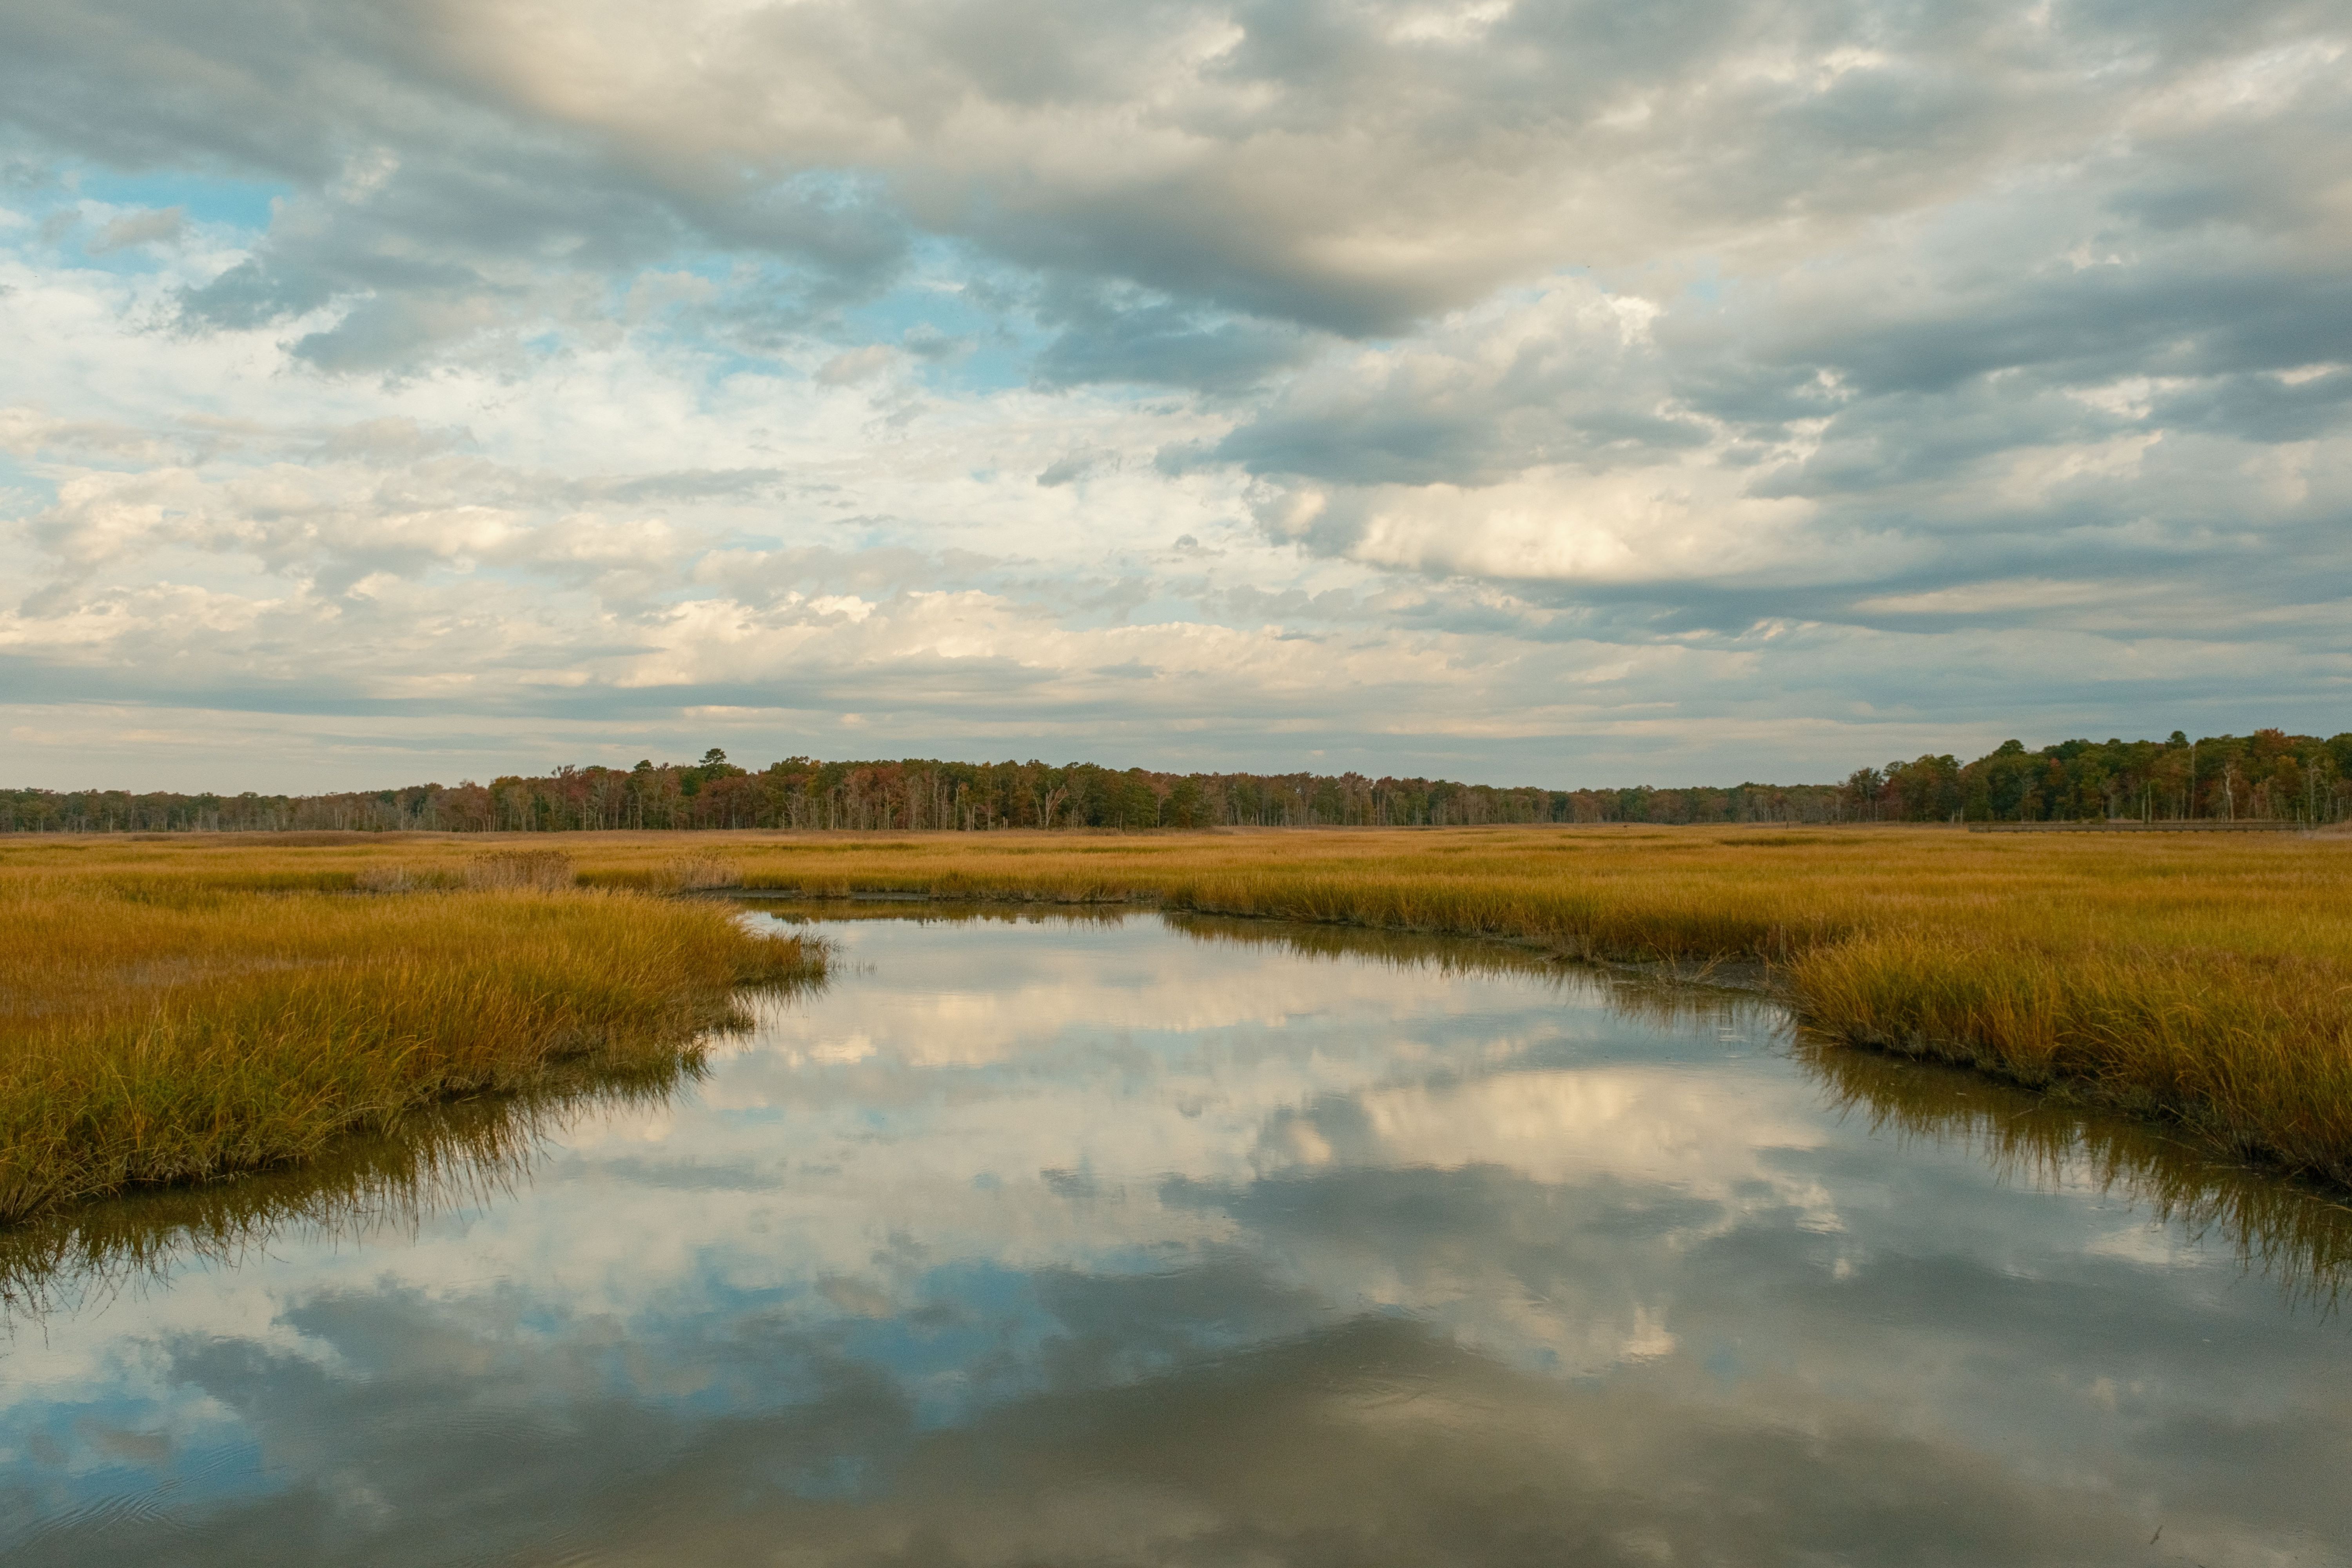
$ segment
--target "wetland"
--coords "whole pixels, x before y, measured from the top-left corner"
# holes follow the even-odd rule
[[[2352,1334],[2340,1310],[2352,1222],[2339,1197],[2216,1158],[2209,1144],[1954,1068],[1857,1050],[1807,1033],[1772,999],[1571,963],[1493,942],[1116,909],[1068,912],[758,900],[743,919],[826,952],[822,985],[744,995],[749,1026],[658,1072],[445,1106],[298,1169],[78,1205],[9,1229],[0,1258],[0,1553],[11,1563],[2329,1563],[2352,1562]]]

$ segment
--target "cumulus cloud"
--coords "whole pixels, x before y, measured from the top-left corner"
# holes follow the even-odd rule
[[[168,243],[177,240],[184,229],[184,215],[182,209],[175,207],[124,213],[108,221],[87,247],[92,255],[141,245]]]
[[[816,379],[826,385],[846,385],[873,377],[886,370],[898,359],[898,351],[890,345],[876,343],[835,354],[817,369]]]
[[[2334,151],[2352,136],[2341,13],[2290,0],[2216,13],[1723,1],[1629,16],[1583,0],[1182,0],[1118,11],[1047,0],[723,5],[226,5],[197,20],[149,0],[0,5],[0,321],[17,348],[0,374],[0,508],[15,698],[123,701],[142,660],[170,663],[174,703],[316,710],[439,679],[454,702],[637,713],[619,693],[669,691],[669,722],[721,705],[787,749],[830,749],[835,712],[859,712],[870,741],[942,749],[993,726],[1101,752],[1109,712],[1168,762],[1191,744],[1269,765],[1308,752],[1578,783],[1657,765],[1820,775],[1931,739],[1942,749],[2044,727],[2339,726],[2352,551],[2352,185]],[[854,624],[808,609],[849,592],[873,611]],[[1153,669],[1098,704],[1092,671]]]

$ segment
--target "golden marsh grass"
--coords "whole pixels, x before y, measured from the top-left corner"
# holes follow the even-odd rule
[[[1234,831],[1132,835],[1049,833],[843,835],[613,833],[562,837],[583,884],[623,893],[759,891],[1154,903],[1169,909],[1503,938],[1571,956],[1745,967],[1760,973],[1816,1027],[1847,1041],[1954,1060],[2175,1123],[2232,1152],[2352,1185],[2352,836],[1979,836],[1936,828],[1527,827],[1419,830]],[[0,843],[0,878],[124,904],[302,889],[459,886],[485,854],[548,854],[549,836],[294,835]],[[254,977],[255,995],[284,984]],[[682,899],[660,908],[714,908]]]
[[[1954,1060],[2187,1126],[2231,1152],[2352,1184],[2352,836],[1976,836],[1942,829],[1530,828],[1079,837],[1035,834],[817,839],[742,837],[701,851],[730,861],[742,888],[1152,901],[1185,910],[1507,938],[1582,957],[1759,967],[1813,1026],[1851,1042]],[[657,875],[643,845],[599,850],[585,875],[617,884]]]
[[[131,1186],[188,1182],[311,1159],[345,1133],[391,1131],[415,1111],[460,1095],[533,1089],[555,1073],[625,1073],[676,1061],[705,1032],[730,1023],[738,987],[784,983],[808,973],[817,957],[806,944],[751,935],[718,905],[551,886],[550,861],[454,855],[407,882],[429,890],[374,895],[331,891],[321,883],[357,886],[362,867],[318,877],[285,865],[282,851],[236,852],[252,878],[187,876],[151,864],[122,877],[84,872],[95,860],[28,869],[22,857],[0,858],[0,1220]]]

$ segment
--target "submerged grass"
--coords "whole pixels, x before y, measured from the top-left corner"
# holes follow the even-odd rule
[[[581,882],[624,894],[749,891],[1150,904],[1175,910],[1512,939],[1553,952],[1762,976],[1815,1026],[1843,1041],[1948,1059],[2174,1123],[2231,1152],[2352,1185],[2352,836],[1977,836],[1930,828],[1772,829],[1516,827],[1139,835],[1015,833],[964,835],[600,834],[566,837]],[[21,841],[0,844],[0,879],[50,879],[121,904],[244,897],[259,890],[458,888],[484,879],[483,855],[546,856],[544,837],[320,836]]]
[[[706,1032],[730,1023],[738,987],[789,984],[818,962],[808,944],[753,935],[716,905],[553,886],[543,861],[518,868],[469,857],[455,863],[457,889],[375,897],[236,889],[148,868],[127,879],[43,870],[0,877],[0,1221],[131,1186],[190,1182],[312,1159],[346,1133],[390,1133],[416,1110],[461,1095],[534,1089],[557,1075],[626,1074],[677,1061]],[[285,868],[254,866],[266,889]]]

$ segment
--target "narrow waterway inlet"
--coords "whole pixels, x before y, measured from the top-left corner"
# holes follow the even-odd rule
[[[106,1205],[7,1238],[0,1264],[0,1558],[11,1563],[1590,1564],[1594,1563],[2352,1563],[2352,1331],[2335,1307],[2352,1247],[2342,1205],[2106,1120],[1958,1074],[1820,1045],[1757,998],[1551,964],[1503,946],[1176,917],[762,906],[753,919],[808,921],[841,952],[829,985],[765,1010],[698,1078],[548,1104],[463,1106],[404,1142],[356,1147],[321,1170]]]

